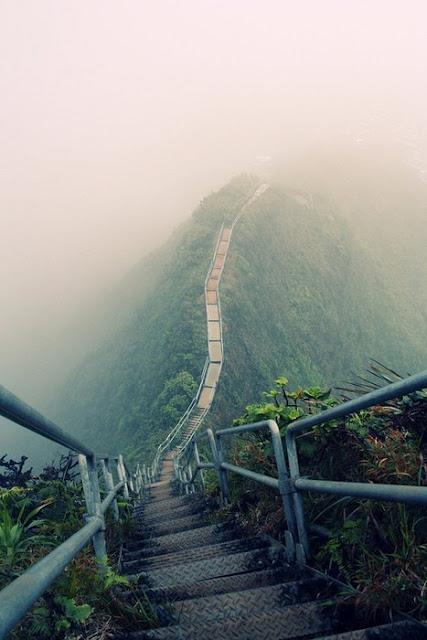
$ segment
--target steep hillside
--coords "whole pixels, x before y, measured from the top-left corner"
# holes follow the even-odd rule
[[[143,261],[123,282],[122,290],[117,292],[118,301],[128,309],[129,318],[128,325],[96,351],[88,356],[65,386],[58,403],[58,419],[74,432],[81,433],[97,448],[117,450],[127,445],[139,451],[149,450],[155,437],[171,428],[188,403],[195,389],[206,358],[206,329],[204,299],[204,281],[221,224],[228,216],[231,220],[256,187],[258,179],[243,177],[233,181],[225,188],[203,200],[189,221],[176,231],[166,245]]]
[[[337,211],[320,196],[309,196],[273,188],[240,221],[233,240],[233,244],[222,287],[225,343],[225,364],[222,375],[220,396],[215,408],[215,421],[224,420],[259,395],[259,391],[268,387],[274,377],[284,373],[303,384],[340,382],[351,377],[351,370],[362,371],[370,357],[392,364],[404,371],[421,369],[425,364],[425,322],[419,310],[412,304],[409,292],[401,291],[398,298],[392,294],[392,283],[385,282],[383,266],[376,256],[370,256],[351,234],[348,226]]]
[[[225,364],[210,420],[217,422],[229,421],[264,390],[275,375],[284,372],[303,383],[330,381],[342,382],[352,370],[362,368],[368,356],[373,356],[403,370],[420,368],[425,341],[421,333],[422,321],[403,294],[398,298],[392,296],[380,275],[381,271],[351,236],[339,214],[324,200],[271,187],[255,204],[248,208],[236,226],[221,287],[222,310],[224,318]],[[163,248],[141,264],[123,285],[122,299],[131,300],[135,310],[125,329],[88,357],[69,382],[60,401],[62,422],[91,441],[97,449],[124,447],[151,455],[153,447],[169,430],[186,406],[196,387],[206,354],[205,312],[203,300],[203,285],[220,226],[224,219],[230,221],[259,183],[255,178],[244,177],[234,180],[220,191],[206,198],[187,223],[180,228]]]

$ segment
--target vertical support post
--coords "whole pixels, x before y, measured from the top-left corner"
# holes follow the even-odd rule
[[[227,488],[224,488],[223,481],[223,477],[221,471],[220,462],[215,438],[212,430],[208,428],[207,431],[208,438],[212,453],[213,461],[218,477],[219,486],[220,490],[220,499],[223,506],[227,504],[228,493],[227,492]]]
[[[179,473],[180,488],[181,494],[185,489],[185,481],[183,469],[179,468],[178,473]]]
[[[127,474],[128,481],[129,487],[134,494],[135,492],[135,487],[133,479],[133,474],[130,473],[126,471],[126,467],[125,470],[125,471]]]
[[[292,491],[280,432],[277,423],[273,420],[269,420],[269,426],[278,475],[279,485],[279,490],[281,495],[286,525],[287,531],[285,531],[285,538],[288,560],[293,562],[295,553],[295,544],[298,539],[297,534],[297,528],[292,497],[291,498]]]
[[[141,498],[143,484],[142,486],[142,483],[140,465],[138,462],[136,469],[136,473],[135,477],[136,481],[136,488],[138,495],[139,498]]]
[[[188,485],[189,489],[189,493],[194,493],[194,483],[190,482],[192,477],[191,463],[190,465],[190,462],[187,466],[187,477],[188,481],[190,484]]]
[[[222,477],[222,481],[224,496],[224,502],[226,506],[229,501],[229,491],[228,478],[228,474],[226,470],[222,468],[222,462],[224,462],[223,450],[222,445],[221,437],[219,435],[215,435],[216,445],[217,445],[218,459],[221,477]]]
[[[298,455],[295,436],[289,428],[286,432],[286,444],[291,482],[294,489],[293,498],[294,511],[298,533],[299,542],[296,546],[297,554],[297,560],[302,563],[309,557],[310,551],[305,519],[304,508],[302,498],[300,494],[295,488],[295,481],[300,475],[298,459]]]
[[[198,467],[200,464],[200,458],[198,449],[196,441],[194,441],[194,456],[196,464]],[[200,477],[200,481],[202,488],[203,494],[205,491],[205,486],[204,473],[202,469],[200,469],[199,472]]]
[[[129,493],[127,481],[126,473],[123,462],[123,456],[119,453],[117,464],[117,469],[120,481],[124,482],[123,493],[126,500],[129,500]]]
[[[110,467],[109,457],[100,460],[102,470],[105,482],[106,487],[109,492],[114,490],[114,483]],[[117,501],[115,497],[112,503],[114,520],[117,522],[119,521],[119,511]]]
[[[98,477],[97,464],[95,456],[90,457],[82,454],[78,456],[81,476],[88,514],[88,518],[99,518],[101,522],[101,527],[94,535],[92,539],[96,559],[98,563],[103,563],[107,556],[106,552],[105,537],[104,533],[105,529],[105,524],[103,515],[101,511],[101,504]]]
[[[183,477],[185,484],[185,492],[187,496],[190,492],[190,489],[188,472],[185,469],[183,472]]]

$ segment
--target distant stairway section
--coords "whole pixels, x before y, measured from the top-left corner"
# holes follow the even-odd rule
[[[219,292],[219,288],[229,249],[234,228],[236,224],[246,209],[252,204],[270,187],[263,182],[241,208],[231,225],[221,227],[214,253],[205,282],[205,300],[207,323],[208,351],[208,360],[202,375],[202,379],[197,396],[190,411],[187,410],[185,419],[180,421],[179,428],[174,427],[172,438],[170,433],[159,449],[163,447],[162,452],[169,448],[173,439],[175,443],[175,449],[177,453],[184,449],[192,437],[198,430],[211,406],[214,399],[224,360],[224,349],[222,327],[222,319]],[[158,467],[160,456],[156,460],[155,466]],[[167,440],[167,447],[163,446]]]
[[[222,318],[219,294],[219,288],[231,241],[233,230],[237,222],[246,209],[263,193],[268,189],[269,185],[262,184],[240,210],[233,223],[229,226],[222,226],[219,235],[213,258],[205,282],[205,299],[207,323],[208,351],[208,365],[203,378],[196,406],[189,417],[181,438],[176,448],[178,452],[185,448],[188,442],[199,428],[214,399],[217,385],[219,380],[224,359],[224,349],[222,329]]]

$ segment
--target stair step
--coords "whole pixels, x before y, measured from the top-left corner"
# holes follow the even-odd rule
[[[210,579],[200,582],[175,585],[171,587],[162,587],[142,590],[152,602],[174,601],[201,597],[238,591],[282,583],[286,581],[293,582],[298,579],[303,579],[311,576],[305,569],[293,567],[287,565],[276,569],[267,569],[245,573],[239,573]]]
[[[159,502],[152,503],[149,501],[142,503],[134,509],[134,514],[138,516],[143,515],[147,515],[147,516],[164,511],[173,511],[178,508],[185,505],[191,504],[193,501],[187,496],[178,496]]]
[[[223,542],[237,537],[237,530],[228,525],[209,525],[172,534],[144,540],[131,539],[126,543],[125,552],[133,553],[133,549],[136,553],[141,553],[147,557],[170,553],[180,550],[199,547],[219,542]]]
[[[129,640],[175,640],[179,639],[192,640],[199,640],[203,638],[211,638],[217,640],[283,640],[310,637],[317,633],[328,632],[331,628],[331,623],[325,605],[313,603],[304,603],[281,608],[276,607],[265,610],[250,612],[243,618],[240,616],[217,620],[202,620],[194,621],[143,632],[135,632],[128,635]]]
[[[139,572],[145,578],[148,585],[153,588],[164,586],[171,586],[190,583],[191,582],[202,582],[205,580],[221,576],[258,570],[275,566],[275,560],[269,553],[269,549],[264,547],[248,551],[240,552],[227,555],[185,563]]]
[[[165,503],[172,500],[179,498],[188,497],[184,496],[178,494],[173,491],[169,491],[165,496],[161,495],[157,496],[149,495],[144,499],[144,504],[152,506],[153,508],[161,503]]]
[[[139,570],[149,570],[167,565],[174,565],[227,555],[239,552],[248,551],[257,548],[262,548],[262,541],[257,537],[250,538],[236,539],[231,541],[208,545],[194,549],[188,549],[149,558],[143,557],[135,557],[135,551],[132,558],[128,558],[126,553],[122,562],[123,569],[128,570],[134,569]],[[264,542],[264,546],[267,546],[267,542]]]
[[[137,532],[143,535],[147,538],[152,537],[157,537],[161,535],[166,534],[193,529],[210,524],[206,519],[202,519],[199,515],[192,515],[172,520],[154,525],[149,528],[140,528]]]
[[[248,611],[288,606],[309,601],[324,599],[336,592],[336,586],[324,578],[316,577],[293,582],[283,582],[272,585],[217,595],[196,598],[188,600],[176,601],[169,605],[174,616],[180,623],[197,619],[209,620],[239,615],[243,617]]]
[[[169,499],[177,496],[176,495],[172,490],[173,489],[169,489],[167,490],[151,490],[148,495],[148,499],[152,502],[160,501],[165,499]]]
[[[173,519],[175,520],[181,517],[193,515],[197,513],[201,513],[206,510],[206,506],[197,501],[193,504],[189,504],[173,509],[163,510],[158,513],[154,512],[148,516],[146,515],[138,515],[135,519],[136,527],[149,527],[155,524],[167,521]]]
[[[354,630],[327,636],[321,636],[320,640],[427,640],[427,626],[420,623],[408,621],[403,621],[359,630]]]

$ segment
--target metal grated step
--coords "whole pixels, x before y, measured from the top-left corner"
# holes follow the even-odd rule
[[[328,580],[318,577],[294,582],[287,582],[240,591],[174,602],[171,606],[172,613],[179,623],[196,619],[213,620],[224,617],[243,616],[248,611],[289,606],[294,604],[323,599],[335,593],[336,589]]]
[[[222,542],[193,549],[179,551],[149,558],[139,557],[128,558],[125,554],[122,563],[123,570],[149,570],[166,566],[187,563],[210,558],[221,557],[234,553],[248,551],[262,546],[262,541],[255,537],[251,538],[236,539],[226,542]],[[263,545],[267,547],[267,542]]]
[[[167,522],[159,523],[150,527],[145,528],[141,526],[137,529],[137,533],[143,534],[146,537],[155,537],[166,534],[193,529],[210,524],[207,519],[202,519],[199,514],[176,519]]]
[[[247,615],[217,620],[200,620],[143,632],[129,633],[128,640],[182,640],[199,640],[203,638],[215,640],[283,640],[312,637],[316,634],[327,632],[331,629],[331,622],[329,618],[327,607],[321,604],[308,603],[295,605],[283,608],[272,608],[266,611],[247,612]]]
[[[225,525],[207,525],[198,528],[161,536],[157,538],[130,539],[126,544],[123,552],[141,554],[144,556],[154,556],[159,555],[189,548],[194,548],[225,541],[238,537],[239,531],[231,526]]]
[[[191,562],[140,572],[150,587],[171,586],[187,583],[196,582],[201,582],[208,579],[222,576],[268,568],[274,566],[274,559],[268,554],[268,548],[260,548],[252,550],[203,560]]]
[[[245,573],[241,573],[205,580],[201,582],[176,585],[172,587],[162,587],[151,589],[140,589],[154,602],[173,602],[179,600],[192,599],[207,596],[226,593],[277,584],[287,581],[292,582],[299,578],[302,579],[306,578],[310,575],[304,570],[288,566],[275,569],[269,569]]]
[[[427,640],[427,626],[409,621],[402,621],[395,623],[357,630],[350,631],[326,636],[321,636],[319,640]]]
[[[169,509],[163,510],[159,513],[154,512],[151,514],[146,516],[142,515],[137,515],[134,519],[138,527],[139,526],[149,527],[155,524],[171,520],[171,518],[175,519],[186,516],[192,515],[196,513],[200,513],[206,510],[206,506],[197,502],[180,506],[173,509]]]

